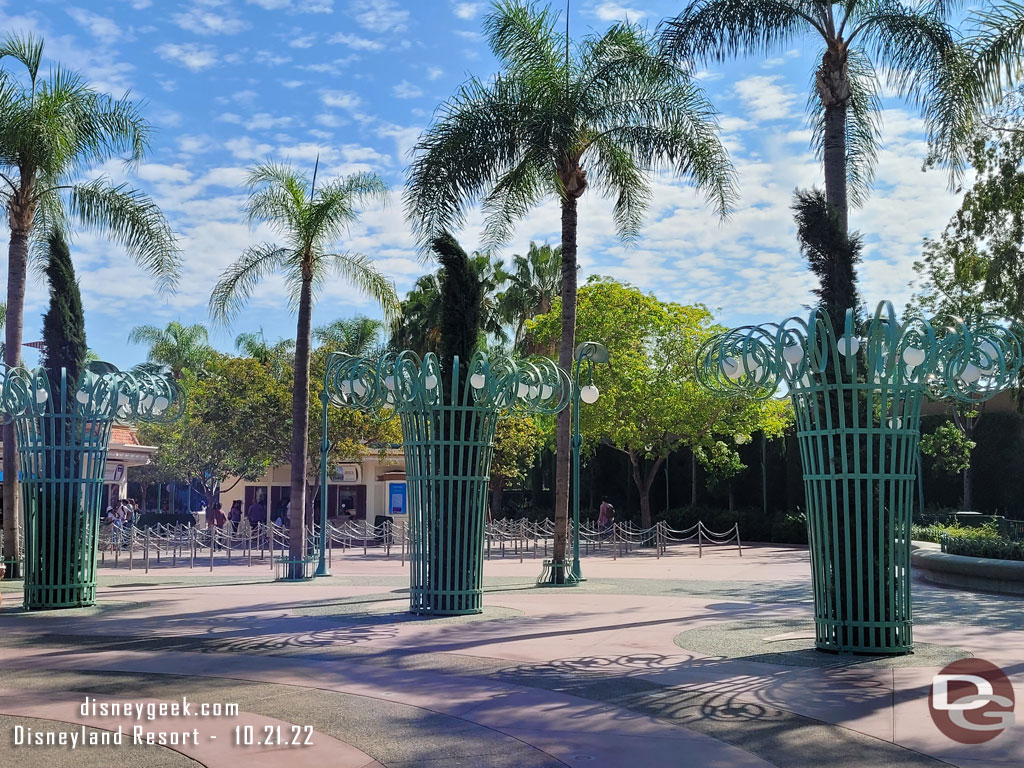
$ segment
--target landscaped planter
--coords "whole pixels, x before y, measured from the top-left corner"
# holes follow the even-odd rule
[[[837,334],[826,314],[815,311],[807,322],[794,317],[781,324],[740,328],[721,334],[704,346],[699,356],[699,375],[703,385],[720,394],[769,397],[784,386],[793,402],[804,477],[816,623],[816,646],[822,650],[870,653],[908,653],[913,649],[910,583],[910,532],[917,477],[921,401],[925,396],[974,401],[983,400],[1012,383],[1020,360],[1020,346],[1011,332],[993,322],[954,329],[938,340],[930,323],[917,319],[900,326],[890,304],[882,303],[858,338],[850,312],[842,335]]]
[[[87,606],[95,603],[97,547],[106,456],[113,422],[162,420],[177,417],[184,402],[173,380],[149,374],[122,372],[105,363],[93,363],[78,382],[69,381],[62,369],[59,387],[53,387],[44,370],[9,369],[4,374],[2,412],[15,423],[20,464],[22,506],[25,526],[24,578],[24,608],[47,609]]]
[[[396,356],[385,356],[378,361],[333,354],[329,361],[326,390],[331,403],[386,417],[397,415],[401,423],[409,492],[408,509],[410,528],[410,612],[421,614],[471,614],[481,612],[484,530],[496,423],[503,412],[556,413],[567,405],[570,384],[567,375],[548,360],[520,363],[504,360],[491,361],[482,354],[475,355],[460,382],[458,358],[453,365],[455,373],[446,380],[436,357],[431,354],[422,360],[409,351]]]

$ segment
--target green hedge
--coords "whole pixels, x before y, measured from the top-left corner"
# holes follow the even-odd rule
[[[941,539],[942,551],[949,554],[983,558],[1024,561],[1024,543],[1001,539],[973,538],[947,535]]]
[[[964,526],[956,522],[948,524],[912,525],[912,540],[940,543],[945,536],[968,540],[999,540],[1003,539],[996,523],[990,521],[980,526]]]

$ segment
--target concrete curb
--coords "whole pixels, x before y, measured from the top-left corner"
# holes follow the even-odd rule
[[[1020,561],[979,558],[943,553],[937,543],[914,541],[912,545],[911,559],[912,565],[923,578],[934,583],[971,590],[1007,594],[1024,595],[1024,561]]]

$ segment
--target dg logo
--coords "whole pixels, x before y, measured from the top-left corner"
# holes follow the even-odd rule
[[[995,738],[1015,723],[1015,696],[1013,686],[1003,670],[987,661],[977,658],[957,660],[945,667],[940,674],[934,676],[929,699],[930,714],[938,729],[949,738],[963,744],[979,744]]]

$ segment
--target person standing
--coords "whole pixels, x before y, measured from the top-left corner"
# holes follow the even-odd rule
[[[242,512],[241,501],[237,500],[233,502],[228,514],[228,519],[231,525],[231,531],[232,535],[237,534],[239,529],[242,518]]]
[[[615,511],[613,506],[609,501],[607,497],[603,497],[599,510],[598,527],[601,532],[609,531],[614,524],[614,519]]]

